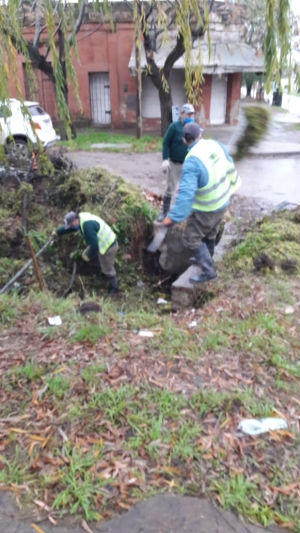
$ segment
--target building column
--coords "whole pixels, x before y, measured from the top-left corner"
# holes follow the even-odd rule
[[[108,60],[109,68],[110,95],[111,113],[111,128],[118,128],[119,118],[119,90],[118,67],[118,34],[116,30],[113,34],[110,30],[107,34]]]
[[[239,73],[232,73],[228,74],[227,96],[226,117],[226,122],[231,125],[235,125],[238,123],[240,103],[240,95],[242,79],[242,73],[238,72]]]

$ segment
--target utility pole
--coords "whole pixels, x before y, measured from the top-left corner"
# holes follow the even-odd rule
[[[137,139],[140,139],[142,135],[142,114],[141,110],[142,86],[141,60],[139,34],[138,27],[137,29],[135,39],[135,47],[136,69],[137,82],[136,91],[136,98],[137,102],[136,113],[136,135]]]

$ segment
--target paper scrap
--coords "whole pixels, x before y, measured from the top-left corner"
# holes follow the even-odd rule
[[[164,299],[162,298],[158,298],[157,303],[158,304],[167,304],[168,302]]]
[[[49,325],[58,326],[62,325],[62,321],[60,316],[56,316],[52,317],[48,317],[48,321]]]
[[[154,337],[154,333],[150,331],[146,330],[141,330],[140,332],[139,330],[138,336],[145,337]]]

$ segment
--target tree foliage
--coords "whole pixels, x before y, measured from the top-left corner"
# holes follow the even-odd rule
[[[78,93],[74,65],[76,54],[76,35],[82,22],[87,0],[78,0],[78,6],[63,0],[5,0],[0,5],[0,101],[9,97],[9,81],[15,86],[18,97],[22,99],[22,92],[17,73],[17,55],[22,53],[29,81],[34,84],[33,67],[39,68],[45,72],[54,84],[59,117],[64,122],[69,136],[71,122],[67,102],[69,85]],[[135,24],[140,36],[139,44],[144,46],[147,61],[148,73],[159,93],[164,131],[170,119],[172,97],[170,83],[170,73],[177,60],[185,54],[186,90],[189,100],[199,99],[199,89],[202,79],[202,62],[199,41],[206,34],[206,40],[210,42],[210,16],[215,7],[221,4],[215,0],[168,0],[164,3],[157,0],[132,0],[130,4],[133,10]],[[244,23],[252,43],[255,36],[259,42],[264,38],[263,48],[265,56],[267,87],[274,78],[280,79],[280,72],[288,64],[290,52],[290,0],[237,0],[229,2],[225,0],[223,5],[227,7],[229,16],[239,7],[244,8],[245,16]],[[157,66],[155,55],[160,45],[170,42],[170,50],[161,69]],[[28,23],[29,14],[32,18],[31,24],[34,28],[34,36],[31,42],[26,40],[23,33],[23,25]],[[104,0],[101,4],[109,14],[109,0]],[[95,0],[95,9],[100,10],[99,3]],[[195,64],[195,54],[198,58]]]
[[[220,3],[213,0],[175,0],[167,3],[154,0],[145,3],[141,0],[134,0],[136,25],[139,25],[147,62],[147,72],[158,91],[161,111],[163,134],[171,120],[171,112],[172,98],[170,82],[171,70],[178,59],[185,54],[185,87],[188,100],[194,103],[199,103],[199,88],[203,79],[202,73],[201,42],[205,38],[210,46],[210,37],[211,15],[223,10],[224,29],[234,22],[239,28],[241,40],[265,54],[267,90],[274,77],[278,82],[282,70],[288,64],[291,44],[289,19],[290,15],[290,0],[233,0]],[[168,41],[171,47],[162,67],[158,67],[156,60],[156,51]],[[195,65],[195,54],[198,58]]]

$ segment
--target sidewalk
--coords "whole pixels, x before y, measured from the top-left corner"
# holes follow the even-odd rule
[[[265,157],[272,156],[277,157],[296,156],[300,155],[300,130],[295,129],[295,125],[299,124],[300,129],[300,116],[291,114],[291,113],[280,108],[276,108],[267,106],[271,114],[271,122],[267,134],[261,142],[250,150],[251,155],[257,157]],[[233,146],[240,134],[242,129],[239,125],[234,127],[227,125],[217,126],[208,127],[205,131],[204,137],[214,139],[219,141],[229,148],[231,154],[233,151]],[[240,114],[240,123],[242,116]]]
[[[215,507],[208,501],[190,497],[185,497],[168,494],[153,497],[146,501],[139,503],[128,511],[115,519],[105,523],[89,524],[92,533],[264,533],[279,533],[279,528],[269,529],[244,523],[229,512],[221,510]],[[32,533],[39,531],[30,526],[33,522],[45,533],[86,533],[87,530],[73,524],[68,526],[51,526],[48,521],[39,522],[19,520],[16,516],[9,517],[7,513],[12,512],[12,505],[6,507],[7,495],[0,494],[0,503],[1,533]]]

